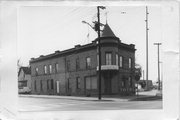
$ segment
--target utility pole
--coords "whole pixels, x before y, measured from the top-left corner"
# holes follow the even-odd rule
[[[102,96],[101,95],[101,50],[100,37],[100,8],[103,9],[105,9],[105,7],[101,6],[97,6],[97,10],[98,14],[97,12],[98,22],[97,21],[96,26],[95,30],[97,27],[98,35],[98,50],[99,56],[98,54],[99,58],[99,65],[98,63],[99,67],[98,65],[99,72],[98,73],[99,85],[98,89],[99,88],[98,98],[100,101]]]
[[[146,25],[146,90],[148,90],[148,29],[149,31],[148,24],[148,13],[149,15],[148,11],[148,7],[146,5],[146,21],[145,19]]]
[[[158,53],[158,90],[160,90],[160,67],[159,54],[159,45],[160,47],[161,43],[154,43],[154,45],[158,45],[157,46],[158,51],[157,49]]]

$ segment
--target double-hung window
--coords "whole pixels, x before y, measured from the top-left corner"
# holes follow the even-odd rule
[[[52,74],[52,65],[49,65],[49,74]]]
[[[88,70],[91,66],[91,59],[92,58],[88,57],[86,59],[86,67]]]
[[[112,53],[108,53],[110,52],[106,53],[105,58],[106,56],[106,65],[112,65]]]
[[[123,67],[123,57],[121,55],[119,58],[119,66],[122,67]]]

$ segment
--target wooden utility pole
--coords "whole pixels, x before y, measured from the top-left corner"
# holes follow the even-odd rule
[[[158,54],[157,52],[158,56],[158,63],[157,61],[158,65],[158,90],[160,90],[160,66],[159,53],[159,45],[161,45],[161,43],[155,43],[153,44],[158,46],[157,47],[158,51],[157,49]]]
[[[149,31],[148,24],[148,13],[149,15],[148,11],[148,7],[146,5],[146,21],[145,19],[146,25],[146,90],[148,90],[148,29]]]
[[[98,99],[101,100],[101,50],[100,37],[100,8],[103,9],[105,9],[105,7],[101,6],[97,6],[97,10],[98,14],[97,12],[98,21],[96,27],[97,25],[98,37],[98,50],[99,62],[98,66],[99,64],[98,68],[99,72],[98,71],[98,76],[99,84],[98,82],[99,85],[98,90],[99,88]]]

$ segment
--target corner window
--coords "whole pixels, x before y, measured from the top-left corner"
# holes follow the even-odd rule
[[[86,59],[86,67],[88,70],[91,66],[91,59],[92,58],[88,57]]]
[[[112,65],[112,53],[106,53],[105,58],[106,56],[106,65]]]

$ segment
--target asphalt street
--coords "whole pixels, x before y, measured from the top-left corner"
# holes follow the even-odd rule
[[[83,97],[63,96],[34,96],[27,95],[23,96],[20,96],[18,102],[18,111],[19,115],[18,116],[19,120],[41,120],[50,119],[54,118],[58,120],[64,119],[68,119],[66,120],[77,118],[77,120],[84,119],[97,119],[98,117],[102,119],[102,116],[107,117],[112,115],[113,114],[119,115],[121,113],[123,116],[122,112],[127,112],[128,110],[132,111],[133,110],[162,110],[163,105],[162,104],[162,99],[152,100],[149,99],[145,101],[138,100],[133,101],[129,101],[125,99],[119,98],[104,98],[100,101],[99,102],[97,98],[87,97]],[[144,92],[146,93],[141,92],[140,95],[145,95],[143,94],[154,96],[155,92],[151,91],[152,92]]]
[[[114,110],[133,109],[161,109],[162,107],[162,102],[161,100],[145,101],[118,101],[104,100],[100,101],[96,100],[80,100],[62,99],[58,99],[43,98],[39,98],[19,97],[19,109],[18,107],[19,112],[29,112],[48,111],[72,111],[91,110]]]

